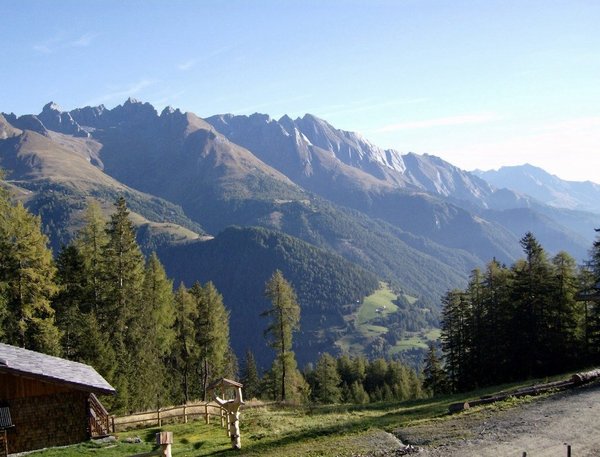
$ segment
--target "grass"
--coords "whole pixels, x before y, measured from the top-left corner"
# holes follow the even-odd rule
[[[380,316],[384,316],[396,312],[398,308],[393,302],[397,299],[397,295],[392,292],[388,285],[384,283],[380,283],[380,288],[371,295],[365,298],[358,311],[356,322],[359,329],[363,325]]]
[[[381,322],[385,317],[398,311],[398,307],[393,303],[399,298],[390,288],[388,284],[381,282],[378,290],[364,299],[353,319],[357,333],[349,335],[345,335],[335,343],[344,353],[359,354],[364,354],[368,342],[374,338],[382,336],[388,332],[388,328]],[[389,351],[390,356],[400,352],[417,348],[427,349],[429,342],[437,340],[440,335],[439,329],[430,329],[423,332],[410,332]],[[417,299],[408,295],[403,295],[410,303],[414,303]],[[372,323],[377,319],[377,324]]]
[[[367,453],[387,444],[381,440],[386,434],[407,426],[431,422],[442,422],[451,417],[447,413],[449,404],[505,390],[532,384],[528,382],[494,387],[468,393],[401,403],[380,403],[365,405],[346,405],[291,407],[262,407],[243,410],[241,420],[242,451],[230,450],[230,443],[225,431],[217,424],[206,424],[202,421],[196,421],[185,424],[168,424],[161,429],[174,432],[173,457],[225,456],[237,455],[252,456],[327,456],[334,455],[342,457]],[[73,457],[77,456],[124,457],[152,450],[155,435],[160,429],[155,427],[118,433],[117,442],[103,443],[90,442],[64,448],[50,449],[33,453],[33,457]],[[486,408],[492,411],[516,406],[532,399],[519,399],[469,410],[464,414],[476,414]],[[136,444],[126,443],[126,438],[139,437],[143,443]]]

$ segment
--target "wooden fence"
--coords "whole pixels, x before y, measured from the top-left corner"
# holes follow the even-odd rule
[[[156,410],[138,413],[130,415],[117,417],[111,415],[111,425],[112,433],[125,430],[136,427],[143,427],[156,426],[160,427],[165,423],[182,422],[186,423],[191,419],[203,417],[207,424],[211,422],[211,417],[219,419],[222,427],[227,426],[226,414],[225,410],[215,402],[201,402],[184,405],[162,408]]]

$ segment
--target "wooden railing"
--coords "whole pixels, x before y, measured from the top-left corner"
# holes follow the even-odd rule
[[[88,401],[89,417],[89,428],[91,437],[94,438],[106,436],[111,433],[111,423],[109,414],[97,397],[92,393],[89,397]]]
[[[174,422],[181,421],[186,423],[191,419],[203,417],[206,423],[210,423],[211,417],[219,419],[222,427],[227,426],[226,414],[223,408],[215,402],[198,402],[184,405],[162,408],[156,410],[143,412],[125,416],[118,417],[112,416],[110,429],[112,433],[120,431],[136,426],[156,426],[160,427],[166,422]]]

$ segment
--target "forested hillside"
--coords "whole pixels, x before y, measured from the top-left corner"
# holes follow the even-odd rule
[[[368,295],[378,287],[377,277],[338,256],[310,245],[300,240],[280,233],[258,228],[245,228],[233,227],[224,231],[212,240],[185,244],[162,249],[158,251],[168,273],[177,281],[182,281],[189,286],[196,280],[203,282],[212,281],[223,294],[225,303],[229,304],[231,324],[236,330],[232,335],[232,346],[239,355],[250,349],[254,352],[260,366],[265,367],[270,363],[270,355],[261,350],[264,346],[262,331],[266,326],[266,321],[260,315],[269,305],[263,292],[266,283],[273,271],[281,270],[297,292],[302,315],[300,335],[294,348],[301,366],[310,361],[314,361],[315,354],[331,349],[338,333],[350,331],[345,326],[343,316],[351,313],[364,296]]]

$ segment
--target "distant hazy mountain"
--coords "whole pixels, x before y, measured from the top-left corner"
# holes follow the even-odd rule
[[[357,134],[336,129],[325,121],[309,115],[293,120],[285,115],[278,122],[266,115],[236,116],[227,114],[210,117],[207,121],[233,142],[243,145],[264,162],[282,172],[298,185],[338,204],[356,209],[370,216],[382,219],[408,232],[424,236],[447,247],[466,250],[483,259],[491,255],[503,259],[510,259],[519,254],[514,234],[495,222],[485,221],[461,207],[461,203],[470,206],[488,208],[487,200],[493,200],[494,189],[486,182],[434,156],[410,154],[403,155],[393,150],[382,150]]]
[[[517,166],[506,166],[496,170],[482,171],[477,169],[473,173],[495,186],[507,188],[523,194],[529,195],[549,206],[600,213],[600,185],[589,181],[581,182],[567,181],[549,173],[542,169],[528,164]]]

